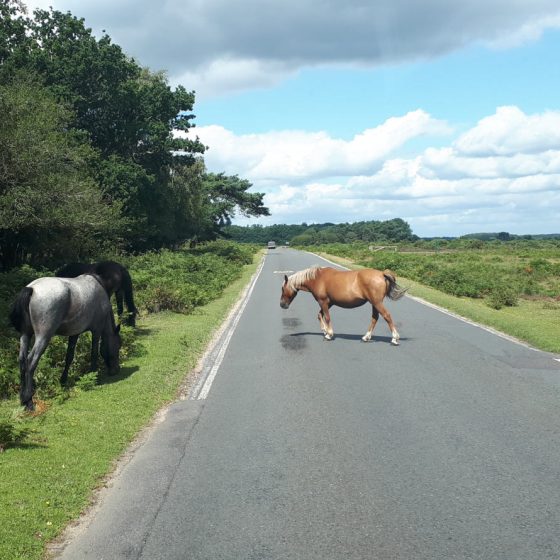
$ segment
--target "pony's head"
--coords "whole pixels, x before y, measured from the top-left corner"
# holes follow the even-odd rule
[[[110,334],[101,338],[100,352],[105,362],[109,375],[116,375],[120,371],[119,357],[119,353],[121,345],[120,328],[120,324],[112,329]]]
[[[291,303],[297,294],[299,290],[294,287],[292,283],[291,284],[287,275],[284,276],[284,281],[282,286],[282,290],[280,302],[280,306],[284,309],[288,309]]]

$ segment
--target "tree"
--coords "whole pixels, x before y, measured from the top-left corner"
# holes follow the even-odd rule
[[[36,160],[47,165],[36,169],[32,181],[27,184],[27,197],[21,196],[22,188],[7,190],[2,200],[6,207],[3,240],[8,242],[7,228],[10,203],[22,208],[27,204],[41,206],[37,201],[44,200],[41,208],[43,224],[52,218],[52,232],[58,232],[62,226],[54,218],[61,208],[71,217],[85,216],[86,206],[72,208],[73,190],[81,188],[93,214],[110,211],[114,227],[109,229],[105,214],[96,221],[98,232],[91,241],[114,240],[116,230],[121,233],[126,249],[140,250],[175,245],[187,239],[212,239],[220,234],[236,212],[249,216],[269,215],[262,202],[263,194],[247,192],[251,184],[235,176],[207,174],[200,156],[206,150],[199,140],[177,135],[175,131],[188,132],[193,125],[194,94],[181,86],[171,89],[164,73],[142,68],[105,34],[98,40],[80,18],[53,10],[36,10],[33,18],[26,18],[19,0],[6,0],[0,7],[0,83],[21,87],[21,73],[37,76],[33,92],[28,91],[36,106],[43,89],[46,106],[35,107],[43,121],[36,132],[49,133],[35,147],[46,149],[47,140],[55,147],[45,159],[37,155]],[[27,252],[36,249],[43,259],[48,257],[48,236],[36,235],[29,229],[29,237],[24,244]],[[85,239],[76,235],[69,239],[69,256],[79,250],[83,254]],[[9,159],[14,154],[8,150],[3,156],[4,169],[13,175],[19,167]],[[54,201],[65,189],[69,199],[57,207],[48,204],[49,191]],[[37,209],[25,215],[22,223],[33,224]],[[9,241],[22,249],[22,231],[18,232],[18,241]],[[59,118],[49,122],[46,116],[49,110]],[[8,197],[19,195],[17,203]],[[22,127],[30,127],[25,120],[20,123]],[[6,132],[4,140],[11,146]],[[9,118],[1,123],[8,127]],[[61,156],[65,149],[71,155]],[[19,156],[27,154],[25,147]],[[116,215],[120,210],[123,220]]]
[[[91,175],[89,162],[95,156],[82,134],[67,130],[73,114],[50,97],[36,79],[21,77],[9,85],[0,86],[0,204],[0,264],[5,269],[29,261],[36,263],[86,255],[94,249],[99,249],[99,239],[115,240],[121,225],[118,205],[110,204]]]
[[[27,19],[25,16],[25,10],[23,4],[17,0],[4,0],[0,5],[0,67],[2,67],[11,56],[15,49],[22,48],[24,44],[28,44],[28,40],[26,32],[27,26]]]
[[[93,174],[107,195],[122,203],[122,210],[129,223],[127,234],[132,248],[142,249],[156,245],[170,235],[160,235],[158,229],[162,223],[167,225],[176,209],[165,205],[173,199],[169,195],[170,170],[175,159],[192,166],[196,155],[204,152],[204,146],[197,140],[182,139],[174,136],[174,130],[188,131],[192,125],[194,94],[181,86],[174,90],[169,87],[164,73],[143,69],[106,35],[97,40],[81,19],[52,10],[36,10],[34,19],[28,22],[31,45],[24,48],[14,47],[12,58],[29,71],[39,74],[57,100],[72,107],[74,117],[70,123],[72,129],[86,132],[99,157],[92,161]]]
[[[227,176],[223,173],[209,173],[205,175],[204,184],[204,188],[210,198],[214,211],[214,220],[221,225],[229,224],[237,212],[247,217],[254,216],[252,217],[266,216],[270,215],[268,208],[263,206],[263,200],[264,194],[260,193],[250,193],[246,191],[252,186],[249,181],[241,179],[236,175],[232,176]]]
[[[175,242],[181,242],[187,239],[195,241],[211,240],[223,235],[223,228],[231,223],[231,218],[238,212],[246,216],[264,216],[269,215],[269,209],[263,206],[263,193],[248,193],[251,183],[236,176],[227,176],[223,173],[217,174],[206,172],[203,162],[199,159],[193,165],[175,164],[173,168],[170,195],[173,200],[175,210],[173,231],[176,235]]]

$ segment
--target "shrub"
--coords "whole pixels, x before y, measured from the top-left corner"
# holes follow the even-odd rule
[[[2,452],[8,447],[16,445],[22,442],[30,433],[30,429],[18,422],[5,419],[0,419],[0,452]]]
[[[89,391],[93,389],[97,386],[98,380],[98,372],[90,372],[83,375],[76,380],[75,387],[83,391]]]
[[[219,241],[198,246],[192,249],[187,248],[174,252],[167,250],[149,253],[129,259],[129,267],[133,278],[136,294],[136,304],[143,311],[151,313],[167,310],[182,313],[192,313],[195,308],[206,304],[220,295],[225,288],[240,275],[242,265],[252,262],[254,251],[254,246],[241,246],[225,241]]]
[[[163,284],[161,285],[151,285],[144,290],[142,294],[138,299],[139,304],[149,313],[156,313],[167,310],[179,313],[190,313],[201,300],[195,286],[191,290],[189,286],[170,285]]]
[[[498,310],[506,306],[515,306],[518,302],[518,292],[514,288],[507,286],[497,285],[490,293],[486,301],[487,304],[491,307]]]

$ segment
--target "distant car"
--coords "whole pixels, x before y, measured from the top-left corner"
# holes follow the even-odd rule
[[[268,249],[275,249],[276,247],[276,243],[273,241],[269,241],[267,245]]]

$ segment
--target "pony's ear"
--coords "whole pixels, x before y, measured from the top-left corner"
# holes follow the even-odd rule
[[[285,285],[288,281],[288,277],[285,273],[284,278],[284,283]]]

